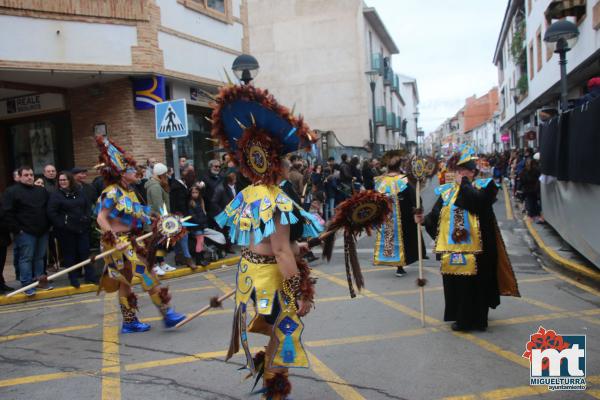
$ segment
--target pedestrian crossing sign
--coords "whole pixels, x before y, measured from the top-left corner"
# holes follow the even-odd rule
[[[188,127],[186,103],[185,99],[174,100],[162,102],[155,105],[155,116],[156,138],[161,139],[184,137],[188,135]]]

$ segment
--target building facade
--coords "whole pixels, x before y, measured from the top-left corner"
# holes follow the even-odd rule
[[[493,61],[498,69],[498,77],[500,112],[500,124],[503,135],[510,135],[510,144],[512,148],[518,148],[537,145],[537,140],[528,140],[528,132],[535,131],[538,124],[537,110],[546,107],[559,108],[560,88],[559,90],[560,74],[558,55],[553,52],[554,48],[543,41],[545,32],[551,24],[561,18],[565,18],[575,23],[580,33],[577,42],[567,54],[567,66],[569,93],[569,98],[576,98],[584,94],[586,81],[594,76],[600,75],[600,66],[597,62],[600,52],[600,0],[509,0],[498,39]]]
[[[400,94],[405,103],[402,121],[401,120],[402,126],[401,133],[403,133],[406,141],[406,149],[412,154],[417,154],[417,142],[423,138],[418,137],[419,97],[418,88],[416,79],[402,74],[398,74],[400,81]]]
[[[368,157],[374,152],[400,147],[405,141],[401,135],[402,119],[407,118],[398,75],[392,69],[391,57],[398,53],[398,49],[375,9],[366,7],[362,0],[333,0],[325,2],[314,0],[289,0],[274,2],[248,0],[248,15],[250,44],[250,52],[260,62],[261,70],[256,80],[257,86],[268,88],[283,104],[295,105],[295,110],[302,113],[309,125],[323,133],[323,154],[336,156],[344,152]],[[375,111],[373,116],[373,108],[370,75],[375,83]],[[373,135],[373,119],[376,123]]]
[[[0,189],[8,185],[11,170],[22,165],[30,165],[40,174],[45,163],[55,164],[59,170],[75,166],[90,167],[96,163],[97,155],[94,139],[96,134],[105,134],[113,138],[141,162],[150,157],[163,161],[170,157],[169,143],[155,139],[154,104],[167,99],[186,98],[188,105],[189,137],[178,141],[180,154],[196,161],[198,166],[207,162],[213,145],[208,139],[210,127],[205,117],[211,115],[205,92],[215,92],[225,79],[223,68],[230,68],[234,58],[248,48],[246,4],[243,0],[136,0],[126,1],[60,0],[44,2],[29,0],[0,0],[0,28],[6,34],[0,35],[0,147],[2,151],[0,166]]]

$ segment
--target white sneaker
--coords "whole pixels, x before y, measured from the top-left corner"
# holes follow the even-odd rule
[[[175,271],[176,269],[176,268],[169,265],[170,264],[163,263],[160,267],[164,272],[168,272]]]
[[[153,268],[153,272],[158,276],[162,276],[165,275],[165,271],[160,267],[162,266],[157,265]]]

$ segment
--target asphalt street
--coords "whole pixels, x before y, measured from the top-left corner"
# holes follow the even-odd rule
[[[443,294],[439,265],[431,255],[431,241],[426,234],[429,259],[425,261],[425,276],[428,280],[425,296],[426,327],[422,327],[419,316],[419,296],[415,281],[417,274],[416,264],[407,267],[408,275],[397,278],[393,269],[372,267],[374,237],[359,239],[359,256],[365,273],[366,289],[358,298],[350,299],[344,273],[342,244],[340,239],[331,264],[314,263],[314,272],[318,279],[316,308],[305,319],[304,343],[311,359],[311,370],[292,370],[293,399],[371,399],[375,400],[408,399],[575,399],[600,398],[600,360],[596,351],[600,330],[600,292],[543,268],[531,253],[525,228],[512,214],[502,190],[494,207],[519,283],[522,298],[502,298],[502,304],[490,313],[490,328],[485,332],[455,333],[443,319]],[[233,302],[228,300],[222,309],[213,311],[178,330],[166,330],[147,296],[140,294],[140,317],[152,324],[152,330],[141,334],[119,335],[120,314],[116,296],[87,294],[54,300],[0,307],[0,399],[100,399],[104,400],[135,399],[248,399],[251,382],[242,380],[246,373],[238,370],[244,363],[241,353],[228,363],[224,361],[231,328]],[[529,338],[540,326],[565,334],[587,334],[587,390],[583,392],[550,392],[543,387],[529,387],[529,361],[521,357]],[[201,308],[213,294],[222,294],[234,286],[235,265],[218,270],[167,281],[173,292],[173,303],[178,311],[189,313]],[[430,186],[423,193],[426,211],[436,199]],[[266,343],[262,336],[251,336],[251,345],[258,348]]]

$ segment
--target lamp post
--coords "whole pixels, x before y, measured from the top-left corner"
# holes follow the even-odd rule
[[[418,156],[419,154],[419,136],[418,123],[418,119],[420,115],[418,108],[413,114],[415,121],[415,131],[416,147],[415,152]]]
[[[561,98],[560,104],[562,113],[566,111],[568,106],[567,96],[568,92],[566,66],[567,64],[566,53],[576,44],[579,33],[577,26],[572,22],[565,20],[561,20],[552,24],[547,30],[544,36],[544,41],[555,46],[554,54],[555,53],[559,54],[560,76]]]
[[[232,65],[232,69],[236,77],[242,82],[247,85],[255,78],[259,70],[259,66],[258,62],[255,57],[247,54],[241,54],[234,60]]]
[[[512,96],[514,107],[514,119],[515,117],[514,126],[514,130],[513,139],[515,146],[517,142],[518,133],[517,128],[517,102],[518,100],[517,89],[518,88],[514,87],[509,89],[512,94]]]
[[[371,70],[366,72],[367,78],[368,76],[371,91],[372,103],[372,133],[371,131],[372,136],[371,140],[373,144],[373,156],[375,159],[378,155],[376,124],[375,120],[376,118],[375,93],[376,84],[379,74],[378,70]]]

